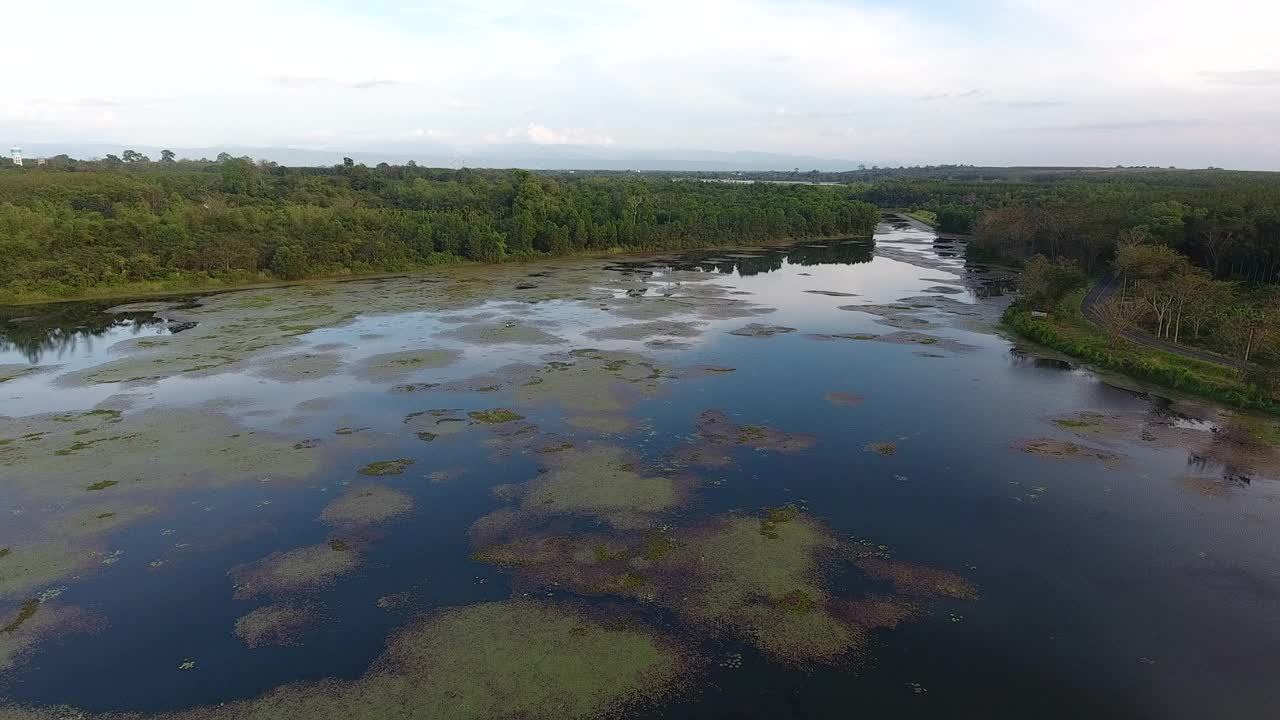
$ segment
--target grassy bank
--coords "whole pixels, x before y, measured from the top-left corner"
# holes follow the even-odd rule
[[[1110,336],[1085,319],[1080,310],[1084,289],[1067,295],[1047,318],[1033,317],[1028,309],[1017,303],[1010,306],[1004,314],[1004,323],[1018,335],[1099,367],[1115,371],[1144,380],[1239,407],[1280,414],[1280,401],[1245,382],[1236,369],[1184,357]]]

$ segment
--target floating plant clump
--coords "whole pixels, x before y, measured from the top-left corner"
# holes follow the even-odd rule
[[[548,471],[513,489],[523,511],[534,515],[569,514],[597,516],[619,527],[645,525],[653,515],[671,511],[683,505],[689,497],[691,482],[686,478],[643,472],[634,456],[622,448],[604,445],[595,445],[568,449],[544,456]]]
[[[414,505],[413,499],[406,493],[381,485],[371,485],[351,490],[325,507],[319,519],[327,524],[341,526],[357,526],[381,522],[407,513],[413,509]]]
[[[866,654],[869,631],[893,627],[923,612],[920,600],[941,597],[969,600],[978,598],[974,585],[956,574],[922,565],[886,561],[841,542],[822,524],[790,505],[765,510],[760,516],[730,514],[714,516],[682,530],[625,529],[602,533],[569,533],[532,530],[527,523],[508,526],[505,541],[480,545],[472,559],[499,566],[512,574],[514,592],[531,593],[544,588],[558,588],[585,595],[614,595],[649,602],[676,612],[693,631],[727,635],[752,644],[777,661],[796,666],[857,662]],[[894,591],[916,599],[885,595],[843,597],[830,591],[828,577],[834,569],[849,562],[873,579],[891,581]]]
[[[13,610],[0,609],[0,678],[6,672],[19,667],[44,642],[75,634],[92,633],[101,629],[104,624],[101,619],[81,608],[62,604],[58,601],[30,598]],[[0,706],[0,717],[5,717],[2,704]]]
[[[436,349],[405,351],[372,356],[363,360],[355,369],[356,376],[369,381],[378,382],[397,381],[423,370],[443,368],[453,364],[461,358],[462,354],[457,350]]]
[[[893,442],[875,442],[864,445],[864,451],[887,457],[895,455],[897,451],[897,445]]]
[[[401,475],[409,466],[414,464],[415,460],[408,458],[400,458],[392,460],[378,461],[368,464],[357,471],[362,475],[373,476]]]
[[[277,604],[260,607],[238,619],[234,626],[234,633],[248,648],[256,648],[268,646],[293,646],[302,644],[302,635],[322,619],[322,614],[316,609],[307,605]]]
[[[260,560],[234,567],[228,574],[235,586],[235,598],[246,599],[260,596],[283,597],[312,593],[329,588],[340,578],[355,571],[361,565],[361,555],[342,541],[338,541],[272,554]]]
[[[1011,444],[1012,448],[1027,454],[1045,458],[1099,461],[1105,464],[1113,464],[1121,462],[1123,458],[1117,454],[1102,450],[1085,446],[1069,441],[1050,438],[1019,439]]]
[[[646,356],[633,353],[606,351],[591,349],[578,349],[551,358],[545,365],[532,371],[521,371],[515,390],[515,403],[522,407],[554,406],[576,414],[615,414],[627,410],[640,398],[656,396],[661,390],[663,378],[669,375],[669,369]]]
[[[473,411],[468,413],[469,418],[477,422],[487,424],[502,424],[516,421],[524,419],[524,417],[512,410],[503,408],[489,410]]]
[[[636,621],[529,602],[510,601],[480,604],[442,610],[395,633],[369,671],[355,680],[336,679],[282,686],[256,698],[165,714],[164,720],[273,720],[277,718],[307,718],[311,720],[379,720],[414,717],[460,720],[590,720],[616,716],[624,710],[664,702],[686,688],[705,663],[670,639]],[[0,706],[0,716],[25,720],[49,720],[64,717],[59,709],[37,709]],[[93,718],[80,712],[75,717]]]
[[[696,441],[675,451],[674,458],[678,463],[711,468],[730,466],[734,458],[724,450],[731,447],[746,447],[761,451],[788,453],[800,452],[814,447],[817,441],[813,435],[785,432],[767,426],[734,424],[722,411],[709,410],[700,414],[696,421]]]
[[[335,353],[324,353],[305,352],[265,358],[257,364],[252,372],[258,376],[281,382],[297,382],[322,379],[337,374],[344,365],[341,356]]]

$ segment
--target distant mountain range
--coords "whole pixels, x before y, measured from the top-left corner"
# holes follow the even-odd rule
[[[651,171],[658,170],[691,171],[813,170],[836,171],[857,169],[861,163],[856,161],[748,151],[728,152],[697,150],[651,150],[568,145],[502,144],[465,148],[435,144],[407,144],[358,149],[225,146],[188,148],[170,147],[180,158],[214,158],[220,153],[270,160],[286,166],[326,166],[340,164],[345,156],[367,165],[382,163],[403,164],[410,160],[427,167],[459,167]],[[68,142],[64,143],[31,143],[22,146],[24,155],[31,158],[65,154],[78,158],[98,158],[132,149],[158,161],[162,147],[155,146]]]

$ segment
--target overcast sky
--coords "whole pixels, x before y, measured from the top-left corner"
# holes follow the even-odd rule
[[[1219,166],[1280,170],[1280,3],[1273,0],[1019,0],[956,2],[949,0],[586,0],[525,2],[520,0],[9,0],[4,3],[0,143],[92,142],[185,147],[233,145],[367,149],[412,143],[478,148],[514,143],[590,145],[617,148],[749,150],[904,164],[935,163]]]

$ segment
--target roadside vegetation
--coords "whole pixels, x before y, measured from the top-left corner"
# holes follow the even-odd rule
[[[1107,332],[1085,318],[1080,309],[1085,290],[1078,288],[1065,294],[1045,312],[1031,310],[1028,304],[1020,301],[1011,305],[1004,315],[1004,322],[1019,335],[1058,351],[1086,361],[1093,365],[1194,394],[1212,398],[1235,406],[1280,413],[1280,401],[1273,384],[1258,385],[1254,375],[1230,366],[1203,361],[1139,344],[1116,334]]]

